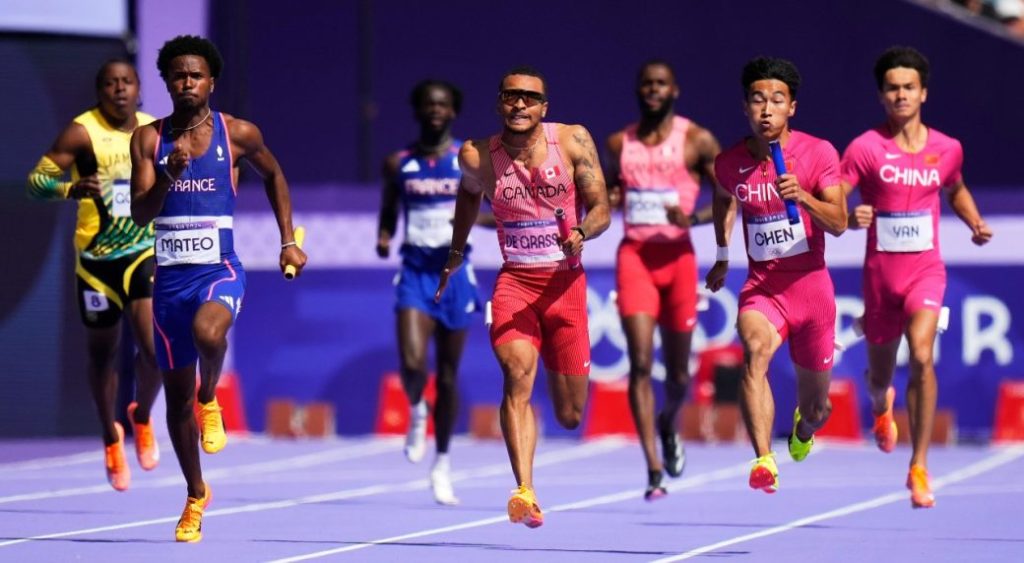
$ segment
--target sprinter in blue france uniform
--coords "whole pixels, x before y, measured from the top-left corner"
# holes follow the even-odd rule
[[[212,42],[196,36],[179,36],[165,43],[158,55],[157,65],[175,106],[172,115],[136,130],[131,141],[131,215],[139,226],[154,221],[156,269],[153,303],[157,363],[163,374],[166,395],[168,431],[188,487],[186,505],[175,531],[176,541],[195,542],[202,538],[202,516],[213,495],[202,477],[198,446],[210,454],[220,451],[227,441],[215,392],[227,347],[226,335],[241,310],[245,286],[245,273],[233,249],[233,221],[240,159],[246,159],[262,178],[282,236],[280,267],[294,266],[299,273],[307,260],[294,241],[288,186],[278,163],[264,143],[259,129],[251,123],[211,109],[208,102],[224,62]],[[198,392],[200,427],[198,433],[194,410],[197,359],[201,377]]]
[[[416,85],[409,98],[420,127],[420,138],[407,148],[388,157],[383,166],[383,185],[377,248],[378,256],[388,257],[401,205],[404,227],[401,270],[396,278],[397,294],[396,312],[402,382],[411,406],[410,421],[404,452],[409,461],[418,462],[425,454],[428,407],[423,397],[427,382],[427,341],[434,335],[436,347],[436,397],[434,417],[437,456],[430,475],[435,501],[447,505],[458,504],[451,483],[448,449],[456,412],[456,376],[472,314],[480,309],[475,278],[468,264],[449,283],[449,290],[438,304],[433,300],[440,274],[446,263],[450,250],[455,202],[461,178],[457,156],[461,143],[451,136],[451,125],[461,106],[461,91],[444,81],[426,80]]]

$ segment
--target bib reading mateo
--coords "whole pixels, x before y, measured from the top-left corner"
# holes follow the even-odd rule
[[[505,267],[559,270],[568,269],[566,258],[561,248],[555,209],[564,208],[570,228],[578,224],[580,212],[575,185],[564,164],[556,136],[556,123],[543,123],[547,146],[547,157],[541,166],[530,170],[512,158],[503,148],[499,136],[491,137],[489,150],[496,181],[492,206],[497,226],[497,233]]]
[[[213,131],[209,147],[205,153],[191,159],[188,167],[170,187],[160,213],[154,221],[156,261],[159,266],[169,266],[189,264],[216,264],[233,255],[233,217],[237,192],[229,134],[221,112],[212,112]],[[154,158],[158,175],[164,175],[168,156],[174,149],[174,142],[167,121],[163,119],[160,124],[160,138]]]

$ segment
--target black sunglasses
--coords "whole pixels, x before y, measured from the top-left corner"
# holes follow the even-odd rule
[[[510,106],[515,104],[521,99],[527,107],[532,107],[546,102],[546,96],[542,93],[527,90],[515,89],[506,89],[499,92],[499,98],[502,103]]]

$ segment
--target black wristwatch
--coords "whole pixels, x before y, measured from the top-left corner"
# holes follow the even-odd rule
[[[582,240],[586,240],[587,238],[586,232],[584,230],[581,226],[577,225],[578,226],[574,226],[569,230],[577,231],[580,235],[582,239]]]

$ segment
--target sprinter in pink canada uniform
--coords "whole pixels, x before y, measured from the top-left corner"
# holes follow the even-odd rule
[[[643,63],[637,77],[637,98],[642,118],[609,137],[609,201],[614,208],[622,204],[625,235],[618,249],[616,279],[617,303],[628,347],[630,363],[629,380],[630,405],[647,464],[648,476],[644,499],[653,500],[668,494],[662,483],[663,470],[673,477],[680,477],[685,465],[685,454],[676,427],[677,414],[685,398],[689,379],[689,359],[692,334],[697,322],[697,267],[689,230],[695,223],[710,221],[710,208],[704,209],[700,218],[694,212],[702,178],[714,182],[713,163],[720,149],[716,138],[707,130],[685,118],[674,114],[674,104],[680,93],[672,68],[665,62],[656,60]],[[665,385],[666,400],[655,425],[655,401],[651,381],[654,356],[654,326],[661,327],[661,352],[666,370]],[[658,458],[655,442],[655,430],[661,442],[663,463]]]
[[[846,201],[840,183],[838,154],[829,142],[789,129],[788,120],[795,114],[800,75],[791,61],[760,57],[747,62],[742,72],[745,111],[753,134],[719,155],[715,162],[715,174],[721,185],[712,203],[718,248],[717,261],[706,277],[707,287],[714,292],[723,287],[728,266],[729,221],[734,216],[737,199],[742,207],[745,239],[749,261],[748,279],[741,290],[737,328],[745,350],[745,373],[741,385],[741,411],[757,457],[749,477],[750,488],[772,493],[778,489],[778,468],[770,445],[775,408],[767,376],[769,362],[784,340],[789,339],[791,357],[798,375],[798,404],[789,441],[790,456],[800,462],[810,453],[814,432],[826,422],[831,410],[828,393],[833,357],[836,294],[824,261],[825,231],[838,236],[846,229]],[[771,160],[768,142],[781,141],[788,173],[777,177]],[[797,201],[801,221],[789,224],[783,199]]]
[[[440,299],[451,275],[462,265],[464,248],[484,195],[491,201],[504,262],[496,282],[493,298],[492,344],[504,378],[504,393],[501,409],[501,425],[517,485],[507,505],[510,521],[533,528],[541,525],[544,517],[534,494],[532,470],[537,434],[534,413],[530,403],[539,357],[543,359],[558,422],[569,429],[579,426],[586,401],[590,360],[585,275],[582,267],[571,268],[566,257],[580,255],[584,241],[606,231],[610,220],[605,183],[593,141],[585,127],[542,122],[548,108],[546,84],[542,74],[528,66],[507,71],[500,82],[497,109],[503,120],[503,132],[489,138],[467,141],[460,150],[459,161],[463,174],[457,198],[451,249],[434,299]],[[568,238],[560,238],[554,210],[563,208],[571,229]]]
[[[862,134],[850,144],[842,159],[842,181],[847,194],[859,186],[862,202],[849,214],[850,229],[868,228],[863,287],[865,304],[864,331],[868,346],[868,387],[875,419],[873,431],[880,450],[891,453],[898,438],[892,412],[895,393],[892,383],[900,337],[905,332],[910,350],[910,375],[906,394],[913,450],[907,482],[913,508],[929,508],[935,504],[927,472],[927,454],[936,408],[937,388],[933,357],[934,340],[946,285],[946,270],[939,251],[939,192],[945,187],[951,207],[971,230],[973,242],[979,246],[988,242],[993,234],[980,215],[962,177],[963,151],[958,141],[922,124],[921,108],[927,97],[928,61],[921,53],[909,47],[893,47],[882,53],[874,68],[880,101],[886,113],[887,122]]]

